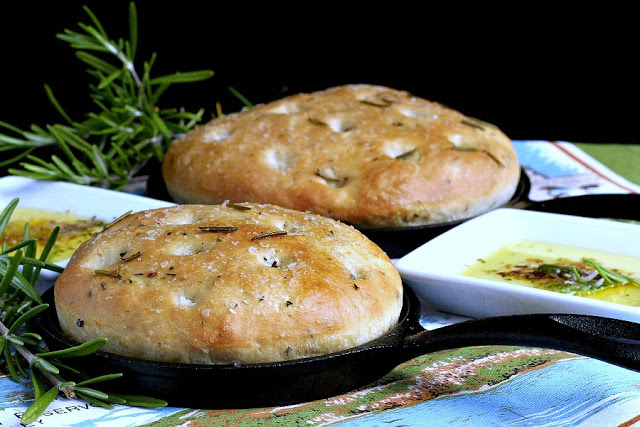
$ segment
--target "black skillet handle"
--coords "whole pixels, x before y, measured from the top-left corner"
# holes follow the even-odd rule
[[[416,356],[440,350],[479,345],[513,345],[554,349],[590,357],[636,371],[640,371],[640,324],[621,320],[594,316],[567,314],[528,314],[524,315],[502,316],[471,320],[412,335],[405,339],[405,347]]]
[[[522,204],[525,209],[543,212],[571,215],[595,218],[610,218],[636,220],[640,220],[640,194],[594,194],[590,195],[574,196],[535,202],[527,201]]]

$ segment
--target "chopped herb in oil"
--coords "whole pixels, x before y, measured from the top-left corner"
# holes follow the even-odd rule
[[[86,218],[80,217],[70,212],[56,212],[42,209],[17,207],[0,237],[0,245],[5,244],[10,248],[23,241],[25,224],[29,222],[29,237],[36,240],[37,254],[41,253],[48,238],[56,227],[59,226],[59,231],[53,247],[49,252],[47,262],[57,262],[69,258],[81,243],[89,239],[96,233],[101,231],[106,222],[93,218]]]

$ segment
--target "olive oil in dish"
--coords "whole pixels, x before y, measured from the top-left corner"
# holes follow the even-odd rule
[[[60,226],[58,237],[47,261],[55,263],[71,257],[80,244],[87,240],[106,225],[106,222],[93,218],[83,218],[71,212],[59,212],[36,208],[22,207],[16,207],[6,228],[0,237],[0,244],[6,243],[8,248],[24,240],[25,225],[28,221],[28,237],[38,239],[38,255],[39,255],[55,227]]]
[[[602,300],[630,306],[640,306],[640,258],[532,240],[518,240],[508,244],[468,266],[462,273],[466,276],[532,287],[540,289]]]

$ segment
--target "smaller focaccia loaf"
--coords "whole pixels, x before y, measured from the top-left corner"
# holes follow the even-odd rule
[[[469,218],[504,204],[514,194],[520,175],[520,167],[511,140],[495,126],[466,116],[452,109],[405,92],[385,87],[361,84],[334,87],[323,91],[297,94],[212,120],[173,142],[164,159],[162,173],[170,196],[179,203],[220,203],[224,201],[270,203],[303,211],[309,211],[337,219],[363,229],[371,229],[434,224]]]
[[[384,252],[354,228],[329,218],[270,205],[224,203],[220,205],[179,205],[132,214],[115,223],[80,246],[54,285],[55,303],[62,331],[80,343],[98,337],[109,338],[105,351],[146,360],[204,364],[255,363],[295,359],[331,353],[359,345],[383,335],[396,325],[402,305],[403,290],[399,273]]]

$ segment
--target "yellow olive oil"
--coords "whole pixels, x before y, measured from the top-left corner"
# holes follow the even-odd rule
[[[0,237],[0,245],[6,242],[7,248],[24,241],[24,233],[25,223],[29,222],[28,237],[38,239],[38,257],[56,225],[61,227],[54,246],[48,258],[48,262],[57,262],[69,258],[81,244],[97,232],[102,230],[106,222],[92,218],[82,218],[70,212],[58,212],[41,209],[22,207],[17,207],[14,211],[6,228]]]
[[[635,257],[529,240],[521,240],[513,242],[478,260],[464,270],[462,274],[468,276],[515,284],[602,300],[630,306],[640,306],[640,285],[634,282],[640,282],[640,257]],[[625,281],[612,279],[606,274],[608,281],[588,262],[590,261],[613,273],[613,277],[620,275],[632,280]]]

